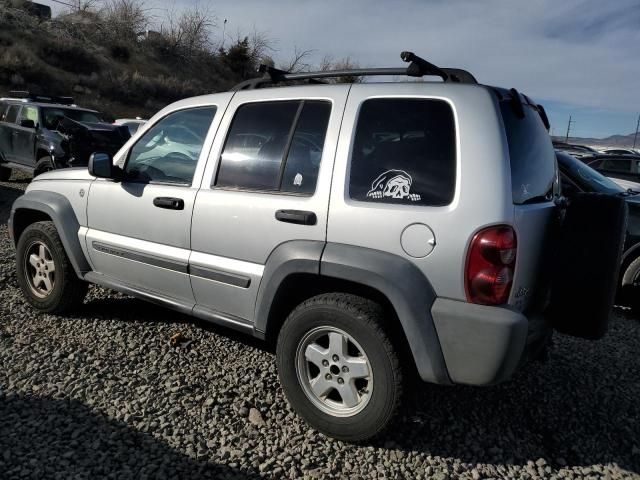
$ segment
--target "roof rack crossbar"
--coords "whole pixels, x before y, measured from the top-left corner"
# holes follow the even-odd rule
[[[37,93],[33,93],[28,91],[21,91],[15,90],[10,92],[11,97],[16,98],[37,102],[46,103],[55,103],[59,104],[70,105],[74,103],[73,97],[69,96],[59,96],[45,95]]]
[[[258,88],[263,85],[280,83],[288,81],[302,81],[306,80],[316,83],[322,83],[317,79],[328,78],[374,76],[404,76],[419,77],[432,75],[441,77],[444,82],[465,83],[476,84],[477,82],[473,75],[462,69],[440,68],[410,52],[402,52],[401,57],[404,61],[410,63],[407,68],[368,68],[335,70],[312,72],[291,73],[266,65],[261,65],[259,71],[264,76],[242,82],[233,87],[232,91],[252,89]]]

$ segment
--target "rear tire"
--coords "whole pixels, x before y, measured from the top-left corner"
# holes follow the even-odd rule
[[[54,166],[50,157],[44,156],[46,157],[42,157],[38,160],[34,169],[34,177],[48,171],[54,170]]]
[[[399,360],[390,340],[383,328],[383,309],[376,303],[358,296],[340,293],[329,293],[310,298],[298,306],[289,316],[282,327],[278,338],[276,356],[280,379],[287,398],[293,408],[309,425],[330,437],[346,441],[363,441],[379,435],[390,423],[399,406],[402,394],[403,378]]]
[[[78,278],[68,258],[54,224],[50,221],[41,221],[29,225],[23,232],[18,240],[16,250],[16,267],[17,279],[26,299],[33,307],[42,312],[51,313],[62,313],[82,304],[88,288],[88,284]]]
[[[0,166],[0,181],[6,181],[10,178],[12,173],[12,169],[8,167],[2,166]]]

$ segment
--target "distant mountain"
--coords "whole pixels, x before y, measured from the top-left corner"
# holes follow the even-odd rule
[[[626,135],[614,135],[601,139],[593,138],[569,137],[569,143],[583,145],[607,147],[619,147],[630,148],[633,146],[634,138],[634,133]],[[554,136],[552,139],[565,142],[565,137],[563,136]],[[640,134],[639,132],[636,147],[640,144]]]

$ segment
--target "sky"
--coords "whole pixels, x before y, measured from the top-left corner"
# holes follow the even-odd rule
[[[565,135],[570,114],[573,119],[570,136],[593,137],[633,133],[640,110],[640,0],[296,0],[219,0],[212,2],[179,0],[171,3],[178,10],[196,5],[209,7],[216,15],[218,27],[214,31],[214,42],[221,42],[223,22],[227,19],[225,40],[227,44],[241,32],[259,31],[271,39],[274,49],[271,53],[277,64],[286,62],[296,49],[313,51],[309,61],[318,63],[326,54],[336,58],[349,57],[363,66],[404,66],[399,57],[400,51],[409,50],[440,66],[463,68],[472,72],[481,83],[517,89],[546,106],[555,135]],[[145,5],[160,18],[169,4],[158,0],[145,0]]]

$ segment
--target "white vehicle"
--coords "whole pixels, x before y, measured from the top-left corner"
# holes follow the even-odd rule
[[[131,136],[133,136],[141,126],[145,124],[148,121],[138,117],[134,119],[123,118],[121,119],[117,119],[112,123],[115,125],[123,125],[128,127]]]

